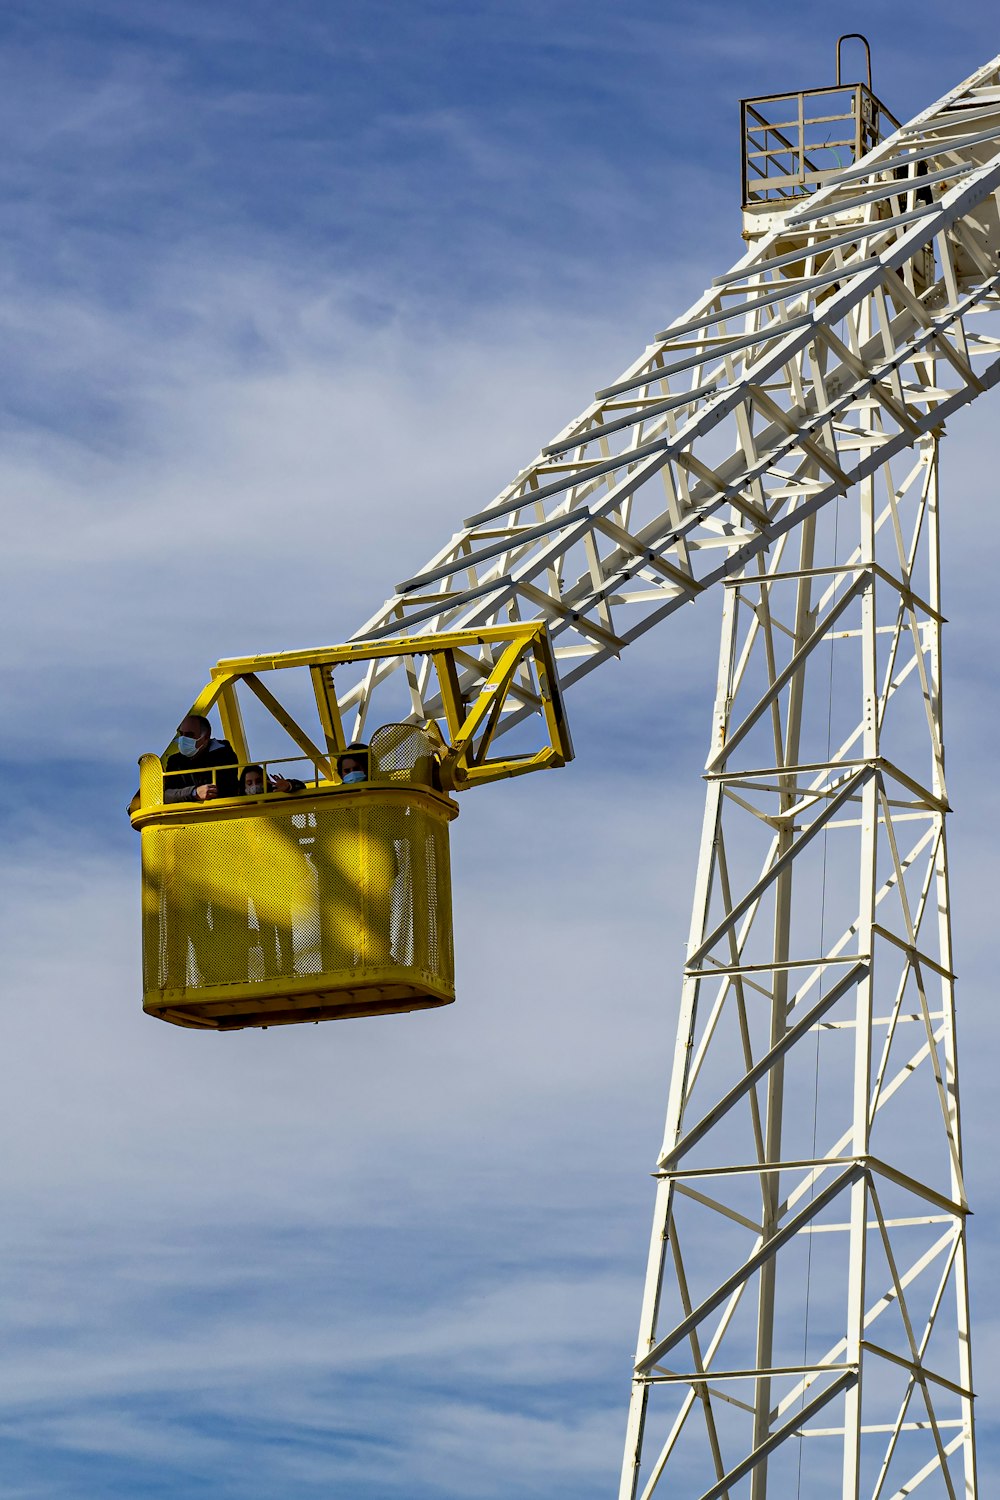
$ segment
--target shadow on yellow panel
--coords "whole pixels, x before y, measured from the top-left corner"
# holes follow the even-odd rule
[[[224,1030],[355,1016],[396,1013],[448,1004],[455,1000],[448,825],[459,809],[450,797],[426,787],[367,785],[321,789],[249,807],[241,798],[147,807],[132,818],[142,838],[144,1009],[178,1025]]]

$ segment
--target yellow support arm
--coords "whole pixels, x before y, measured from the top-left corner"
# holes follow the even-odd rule
[[[346,711],[357,708],[361,734],[380,685],[391,677],[391,668],[407,658],[413,705],[406,721],[426,725],[440,742],[440,777],[444,789],[457,789],[564,764],[574,757],[546,624],[537,620],[470,630],[361,641],[334,646],[223,659],[212,670],[211,679],[195,700],[192,711],[203,714],[218,704],[226,733],[242,764],[252,759],[237,690],[248,690],[304,757],[315,764],[324,777],[336,780],[335,762],[351,737],[345,728]],[[318,732],[307,729],[261,679],[267,674],[295,670],[306,671],[318,718]],[[504,755],[495,753],[495,744],[513,713],[521,720],[535,720],[542,730],[541,742],[532,749]],[[333,684],[336,671],[364,678],[338,700]]]

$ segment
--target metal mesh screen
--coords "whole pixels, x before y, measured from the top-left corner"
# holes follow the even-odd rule
[[[444,1004],[454,996],[448,822],[456,809],[445,798],[401,789],[364,787],[234,815],[199,806],[186,815],[143,827],[143,960],[146,1009],[190,1024],[248,1025]]]
[[[162,764],[159,756],[145,753],[139,760],[140,774],[140,804],[146,807],[159,805],[163,802],[164,784]]]
[[[431,744],[426,732],[412,724],[401,723],[382,726],[373,733],[369,747],[372,778],[429,786],[433,784],[434,762]]]

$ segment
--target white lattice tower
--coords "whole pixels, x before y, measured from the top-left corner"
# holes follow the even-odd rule
[[[965,1230],[945,836],[946,799],[941,729],[937,445],[932,437],[890,478],[884,471],[780,543],[728,586],[703,838],[639,1344],[621,1495],[871,1497],[975,1494]]]

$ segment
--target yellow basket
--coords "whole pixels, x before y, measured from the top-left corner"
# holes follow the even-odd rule
[[[144,1010],[174,1024],[222,1030],[415,1010],[449,1004],[455,998],[448,825],[459,809],[447,796],[386,766],[383,777],[354,786],[326,785],[298,794],[163,805],[160,760],[144,755],[141,764],[141,805],[132,819],[142,838]]]

